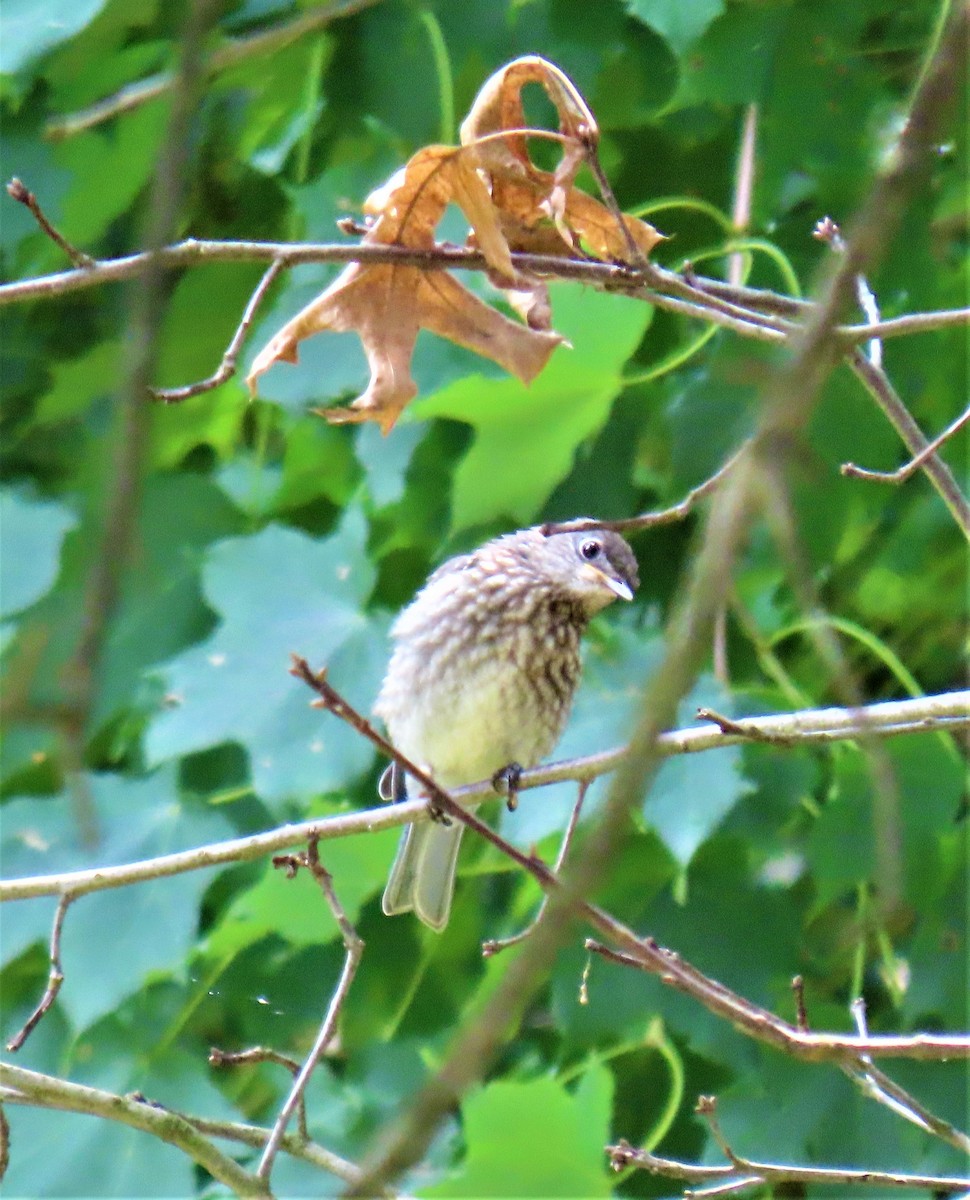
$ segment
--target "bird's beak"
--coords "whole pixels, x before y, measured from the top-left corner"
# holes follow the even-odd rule
[[[585,575],[592,582],[611,591],[616,596],[627,601],[632,601],[634,597],[633,592],[629,585],[623,580],[608,574],[590,564],[585,564],[580,573]]]
[[[627,601],[632,601],[634,597],[633,591],[625,581],[602,574],[602,579],[605,585],[618,597]]]

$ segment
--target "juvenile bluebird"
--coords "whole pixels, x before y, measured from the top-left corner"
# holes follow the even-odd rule
[[[639,582],[635,555],[621,535],[608,531],[560,533],[547,536],[537,526],[494,539],[473,552],[452,558],[437,569],[392,626],[393,652],[375,707],[395,747],[449,789],[499,776],[504,770],[533,767],[554,748],[567,719],[581,671],[579,643],[590,618],[617,598],[631,600]],[[441,931],[448,922],[463,825],[426,821],[406,828],[383,897],[383,911],[389,915],[412,911],[431,929]],[[407,781],[392,767],[383,798],[404,799]]]

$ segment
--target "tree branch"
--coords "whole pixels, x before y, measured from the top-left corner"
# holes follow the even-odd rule
[[[354,929],[336,895],[331,876],[320,861],[317,837],[311,837],[305,856],[295,858],[291,856],[283,865],[292,870],[298,864],[306,867],[317,881],[341,932],[346,952],[344,964],[325,1016],[309,1054],[297,1074],[290,1092],[279,1113],[260,1160],[257,1175],[268,1183],[276,1155],[281,1146],[287,1126],[294,1112],[302,1106],[304,1093],[312,1073],[334,1036],[338,1019],[364,950],[364,943]]]
[[[0,881],[0,903],[71,892],[75,898],[89,893],[197,870],[254,860],[299,845],[315,836],[323,840],[382,830],[428,819],[427,804],[418,799],[340,815],[284,825],[267,832],[231,839],[132,863]],[[713,750],[750,741],[780,741],[794,745],[816,745],[855,738],[864,732],[888,737],[929,731],[954,732],[970,727],[970,689],[915,699],[885,702],[865,707],[863,723],[850,710],[842,708],[813,709],[767,717],[736,719],[733,731],[725,733],[715,722],[663,733],[658,737],[658,753],[664,757]],[[523,771],[516,787],[521,792],[561,782],[588,782],[616,769],[628,751],[622,747]],[[451,795],[463,804],[472,805],[497,796],[491,779],[454,790]]]
[[[855,350],[848,359],[850,367],[864,385],[895,429],[911,454],[921,458],[920,465],[965,535],[970,539],[970,503],[961,491],[949,467],[933,450],[913,417],[893,387],[884,371],[874,366],[861,351]]]
[[[27,1103],[103,1117],[143,1131],[176,1146],[237,1195],[243,1197],[270,1197],[269,1192],[263,1180],[245,1170],[215,1147],[190,1121],[175,1112],[138,1100],[74,1083],[0,1062],[0,1084],[13,1091],[5,1099],[18,1104],[21,1096]]]
[[[589,937],[584,944],[587,950],[617,964],[632,967],[657,976],[663,983],[691,996],[714,1014],[727,1020],[747,1036],[770,1045],[792,1057],[811,1062],[851,1063],[866,1069],[865,1056],[874,1054],[889,1057],[902,1057],[925,1061],[944,1061],[950,1057],[963,1060],[970,1059],[970,1034],[858,1035],[814,1032],[801,1029],[742,997],[681,958],[680,954],[660,946],[652,937],[636,938],[632,950],[617,951]],[[617,932],[623,928],[609,916],[610,937],[617,942],[624,940]]]
[[[963,1190],[970,1186],[970,1179],[946,1176],[923,1175],[844,1168],[821,1168],[757,1161],[737,1155],[724,1137],[716,1118],[716,1105],[713,1097],[700,1097],[696,1109],[707,1120],[713,1135],[730,1163],[723,1165],[691,1164],[663,1157],[634,1147],[624,1140],[607,1148],[613,1169],[618,1172],[629,1166],[692,1183],[717,1181],[721,1184],[702,1193],[709,1197],[743,1190],[764,1184],[779,1185],[788,1184],[865,1185],[887,1188],[920,1189],[939,1191]],[[692,1192],[698,1198],[701,1192]]]
[[[94,259],[74,246],[53,226],[44,213],[35,194],[28,189],[19,178],[13,177],[6,186],[6,191],[13,199],[27,207],[45,235],[55,242],[64,252],[75,268],[89,269],[95,265]]]
[[[20,1031],[7,1044],[7,1051],[12,1052],[18,1051],[36,1026],[53,1004],[56,999],[64,980],[64,976],[60,958],[60,943],[64,919],[68,908],[74,898],[74,894],[66,891],[59,900],[53,921],[49,952],[50,966],[48,984],[40,1001]]]
[[[970,407],[945,429],[908,462],[894,471],[888,472],[866,469],[849,462],[842,464],[841,471],[843,475],[863,480],[897,485],[906,481],[936,453],[940,447],[970,421]]]

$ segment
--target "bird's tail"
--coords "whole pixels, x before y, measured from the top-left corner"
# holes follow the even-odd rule
[[[464,826],[457,822],[447,825],[434,821],[427,821],[408,826],[403,835],[382,900],[384,914],[391,915],[411,911],[424,923],[439,933],[448,922],[454,886],[459,848]]]

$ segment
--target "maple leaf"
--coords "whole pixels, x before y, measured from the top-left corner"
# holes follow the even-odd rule
[[[513,268],[512,249],[569,256],[581,240],[587,253],[628,264],[643,260],[662,235],[641,220],[620,214],[573,186],[577,170],[594,155],[599,132],[592,114],[570,80],[551,63],[532,55],[510,63],[486,81],[462,127],[460,147],[431,146],[420,149],[398,173],[368,197],[363,209],[376,219],[362,239],[364,244],[395,245],[418,251],[435,249],[435,230],[449,202],[459,205],[471,227],[469,242],[482,251],[491,281],[505,292],[511,306],[525,318],[525,324],[511,320],[473,295],[444,270],[410,265],[353,263],[319,296],[288,322],[256,356],[246,382],[253,394],[259,377],[277,361],[297,363],[300,341],[320,331],[355,331],[360,336],[371,372],[369,387],[346,408],[322,410],[330,422],[377,421],[386,434],[417,391],[410,368],[417,335],[422,327],[490,358],[528,384],[564,339],[550,329],[551,316],[545,283]],[[525,129],[520,90],[532,81],[542,85],[557,109],[564,154],[554,174],[538,169],[528,156],[527,137],[538,133]]]
[[[539,56],[525,56],[504,66],[485,82],[460,130],[461,143],[475,150],[480,167],[490,176],[492,200],[507,242],[512,250],[555,255],[572,255],[580,238],[591,253],[600,258],[634,265],[638,255],[645,259],[663,236],[647,222],[622,214],[622,226],[611,209],[572,185],[577,171],[595,150],[599,139],[598,123],[579,92],[563,72]],[[521,92],[528,83],[540,83],[557,110],[564,154],[554,174],[537,168],[529,156]]]
[[[328,288],[286,324],[256,356],[247,381],[252,392],[259,377],[277,361],[297,362],[299,342],[322,330],[359,332],[371,372],[369,387],[347,408],[324,410],[332,422],[376,420],[386,434],[417,389],[409,369],[419,328],[425,328],[492,359],[527,383],[534,378],[563,339],[558,334],[514,322],[476,297],[446,272],[407,265],[358,263],[348,266]],[[491,199],[470,155],[461,147],[431,146],[418,151],[401,171],[368,198],[364,210],[379,216],[362,240],[366,244],[402,245],[414,249],[434,249],[434,231],[449,201],[454,200],[467,216],[495,280],[515,288],[517,278]]]

